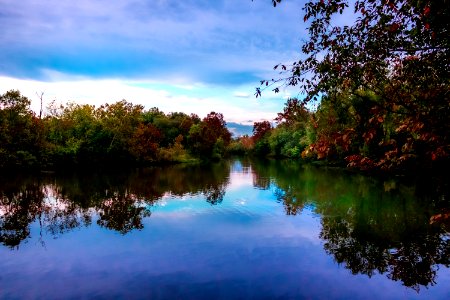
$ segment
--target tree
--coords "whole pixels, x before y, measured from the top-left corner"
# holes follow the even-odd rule
[[[42,143],[42,135],[41,120],[37,118],[29,108],[31,101],[16,90],[11,90],[0,96],[0,167],[17,165],[18,166],[31,166],[37,164],[39,148]]]
[[[157,156],[157,152],[159,147],[159,143],[161,139],[161,132],[156,127],[151,124],[143,125],[145,124],[140,124],[136,129],[131,138],[129,142],[130,152],[140,161],[147,161],[156,160]]]
[[[308,25],[309,38],[301,45],[304,58],[289,65],[276,65],[275,69],[281,68],[280,79],[262,81],[262,87],[256,89],[256,96],[261,95],[261,91],[270,87],[277,93],[281,85],[298,86],[305,96],[305,102],[318,100],[324,96],[332,97],[343,92],[355,94],[362,93],[373,93],[379,100],[375,103],[368,103],[373,118],[370,125],[366,123],[368,142],[378,135],[369,129],[375,122],[382,123],[389,118],[395,135],[388,137],[384,131],[381,139],[390,144],[381,156],[371,158],[374,167],[386,168],[397,167],[411,160],[425,164],[447,158],[450,152],[450,147],[448,138],[450,105],[449,85],[450,61],[450,0],[434,1],[406,0],[370,0],[366,1],[330,0],[309,0],[304,7],[304,20]],[[340,14],[346,14],[356,21],[351,24],[339,25],[336,18]],[[358,158],[356,163],[368,158],[357,152]],[[272,1],[275,6],[282,0]]]
[[[105,131],[109,136],[109,145],[106,152],[115,156],[116,158],[127,159],[129,155],[128,150],[128,144],[130,137],[132,137],[136,129],[140,123],[143,110],[143,105],[134,105],[126,100],[122,100],[113,104],[107,104],[100,107],[97,111],[100,121]]]
[[[192,125],[189,132],[189,138],[191,149],[196,153],[206,157],[210,157],[214,155],[220,156],[224,153],[225,147],[229,145],[231,141],[231,134],[226,127],[226,123],[221,113],[211,112],[198,124]]]
[[[21,95],[20,91],[16,90],[11,90],[0,96],[0,109],[3,110],[8,110],[12,116],[14,114],[21,115],[25,115],[29,113],[29,107],[31,103],[31,101],[26,97]]]
[[[204,133],[206,133],[212,137],[218,138],[222,138],[222,139],[227,146],[231,140],[231,135],[226,126],[226,123],[221,113],[211,112],[203,119],[204,131]]]
[[[271,123],[267,121],[263,121],[261,122],[254,122],[253,129],[253,135],[252,137],[254,142],[257,142],[266,136],[266,134],[268,134],[272,128]]]
[[[298,127],[298,125],[304,125],[309,120],[310,112],[306,109],[305,104],[300,101],[296,98],[291,98],[286,101],[285,107],[283,108],[283,112],[279,113],[275,119],[276,122],[280,124],[284,124],[288,126],[293,126]]]

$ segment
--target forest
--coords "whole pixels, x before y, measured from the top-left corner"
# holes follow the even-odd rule
[[[164,163],[193,163],[208,160],[217,160],[232,155],[241,155],[292,159],[304,161],[324,161],[329,164],[351,167],[363,170],[372,170],[403,171],[420,168],[434,169],[448,164],[448,146],[441,144],[447,137],[447,124],[429,128],[423,123],[413,123],[407,114],[390,114],[378,115],[373,112],[380,105],[376,95],[361,91],[359,95],[342,94],[338,100],[330,97],[324,97],[317,110],[311,111],[298,99],[288,99],[283,110],[275,120],[276,127],[270,121],[254,122],[252,136],[241,136],[233,138],[221,113],[212,112],[201,120],[197,115],[178,112],[166,114],[156,108],[145,110],[143,106],[133,104],[124,100],[98,107],[73,103],[57,106],[51,103],[45,116],[39,116],[30,109],[30,100],[17,91],[11,90],[0,96],[0,167],[5,168],[19,167],[49,169],[77,165],[105,166],[109,164],[139,166]]]
[[[0,96],[0,168],[25,167],[54,168],[77,165],[105,166],[112,163],[116,166],[120,164],[127,165],[145,165],[159,163],[195,162],[201,159],[219,159],[223,157],[231,140],[231,134],[228,130],[222,114],[212,112],[201,120],[196,114],[173,113],[165,114],[156,108],[145,110],[143,106],[130,103],[124,100],[111,104],[106,104],[99,107],[72,103],[57,106],[53,103],[48,106],[48,113],[43,117],[30,110],[30,100],[17,91],[11,90]]]

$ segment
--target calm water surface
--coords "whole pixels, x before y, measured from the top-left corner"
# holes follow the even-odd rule
[[[177,166],[142,170],[130,172],[73,174],[43,174],[27,177],[4,174],[0,175],[0,299],[80,299],[132,299],[136,298],[169,299],[261,299],[450,299],[450,238],[448,221],[429,222],[431,217],[449,208],[448,183],[433,180],[402,182],[394,179],[382,180],[340,171],[299,165],[291,162],[255,162],[236,160],[207,166]]]

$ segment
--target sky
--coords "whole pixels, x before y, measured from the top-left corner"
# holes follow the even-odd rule
[[[254,92],[260,80],[276,78],[279,73],[272,68],[279,63],[289,63],[299,59],[301,42],[307,31],[302,20],[302,0],[286,0],[274,9],[270,0],[77,0],[0,0],[0,94],[12,89],[18,89],[32,101],[32,109],[37,111],[39,106],[38,94],[43,92],[44,106],[54,100],[63,104],[70,102],[99,105],[125,99],[134,104],[143,104],[146,108],[157,107],[166,113],[175,112],[195,113],[202,117],[211,111],[222,112],[226,121],[251,124],[255,121],[272,120],[282,109],[287,98],[295,95],[296,89],[284,89],[278,95],[267,91],[262,98],[255,99]]]

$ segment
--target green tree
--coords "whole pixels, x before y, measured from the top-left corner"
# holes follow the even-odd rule
[[[41,120],[36,117],[29,107],[31,102],[28,98],[22,95],[19,91],[11,90],[0,96],[0,166],[31,166],[37,164],[39,152],[43,142],[42,127]]]
[[[123,160],[127,160],[131,159],[129,151],[129,142],[136,129],[142,121],[143,105],[134,105],[126,100],[122,100],[113,104],[106,104],[98,109],[97,113],[105,132],[109,139],[109,144],[106,150],[107,155]]]

